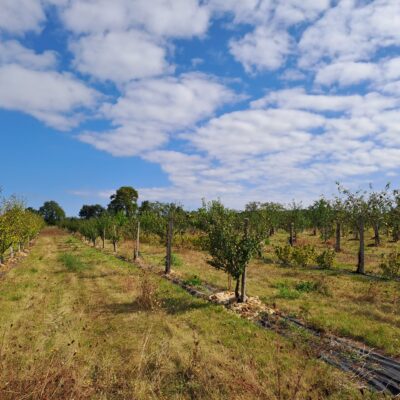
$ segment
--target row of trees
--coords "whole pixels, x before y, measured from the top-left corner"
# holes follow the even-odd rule
[[[12,197],[8,199],[2,199],[0,206],[0,264],[4,264],[5,254],[8,250],[10,253],[10,257],[14,257],[14,251],[16,250],[20,253],[40,231],[44,225],[43,219],[36,213],[25,208],[24,203],[15,197]]]
[[[382,191],[374,191],[371,186],[369,191],[361,190],[353,192],[338,184],[338,196],[331,200],[320,198],[307,208],[303,208],[301,204],[293,202],[286,208],[279,204],[271,203],[251,203],[246,206],[246,211],[254,214],[253,219],[266,221],[267,226],[271,233],[278,227],[287,230],[289,234],[288,242],[293,246],[296,242],[297,234],[307,229],[312,229],[314,235],[320,234],[322,241],[326,243],[330,238],[335,237],[335,251],[341,251],[341,238],[350,233],[354,233],[354,239],[359,241],[357,273],[365,273],[365,233],[369,227],[373,229],[375,246],[380,246],[382,231],[394,242],[398,242],[400,238],[400,191],[390,189],[389,183]]]
[[[105,240],[111,240],[115,252],[119,242],[124,239],[131,239],[135,244],[133,253],[135,258],[139,256],[140,233],[156,237],[167,245],[166,266],[166,273],[170,272],[172,243],[178,236],[201,237],[203,248],[207,249],[211,257],[209,261],[210,265],[224,271],[236,281],[235,293],[238,299],[245,302],[246,267],[251,257],[261,253],[262,243],[279,229],[288,231],[288,244],[295,246],[298,235],[307,230],[320,235],[322,241],[326,243],[334,237],[334,248],[337,252],[341,251],[341,237],[352,233],[359,244],[357,273],[365,273],[365,232],[372,227],[376,247],[380,245],[382,232],[389,236],[395,241],[399,241],[400,213],[400,195],[398,191],[391,191],[388,184],[382,191],[360,191],[352,192],[338,185],[338,195],[332,200],[321,198],[305,209],[300,203],[292,202],[288,207],[278,203],[249,203],[243,211],[228,210],[219,202],[204,203],[198,210],[188,211],[177,205],[145,201],[137,205],[138,194],[134,188],[122,187],[113,195],[107,208],[97,205],[84,205],[80,212],[80,219],[74,218],[64,219],[61,225],[74,232],[78,232],[93,244],[100,238],[104,246]]]

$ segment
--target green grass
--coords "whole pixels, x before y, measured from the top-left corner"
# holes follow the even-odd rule
[[[183,281],[184,284],[192,286],[201,286],[202,282],[202,280],[196,275],[194,275],[194,276],[190,278]]]
[[[326,399],[359,399],[363,397],[348,376],[311,357],[301,343],[294,343],[226,311],[223,307],[190,296],[187,292],[156,275],[152,277],[157,287],[158,308],[150,311],[142,309],[139,301],[143,288],[141,271],[129,264],[72,240],[67,244],[68,236],[48,232],[40,237],[30,254],[0,282],[0,322],[2,338],[0,380],[0,398],[6,400],[17,399],[40,400],[55,398],[59,400],[76,399],[120,400],[125,399],[262,399],[295,398]],[[33,275],[31,268],[38,270]],[[10,301],[11,296],[19,297]],[[80,273],[70,273],[71,269]]]
[[[342,239],[342,252],[337,255],[332,269],[324,270],[313,268],[290,268],[277,265],[273,249],[274,245],[283,245],[287,239],[287,232],[277,232],[270,240],[270,244],[264,247],[263,258],[252,261],[248,269],[248,294],[261,297],[268,305],[274,305],[283,312],[293,315],[302,315],[306,322],[323,330],[358,340],[396,356],[400,356],[400,282],[392,280],[383,280],[354,274],[357,261],[357,243],[350,235]],[[203,281],[223,288],[227,288],[227,275],[213,268],[206,262],[208,257],[205,252],[175,247],[174,251],[182,260],[182,266],[174,266],[174,271],[187,280],[196,275]],[[390,252],[400,247],[400,243],[392,243],[386,238],[382,237],[382,247],[373,247],[372,232],[368,232],[366,251],[366,272],[379,273],[380,254]],[[164,246],[156,244],[142,244],[142,256],[147,263],[157,265],[165,255]],[[299,244],[314,244],[320,253],[326,247],[317,236],[313,236],[306,232],[298,236]],[[128,242],[120,246],[121,254],[131,254],[132,244]],[[287,288],[276,289],[281,282],[287,282]],[[302,282],[311,282],[311,286],[304,286]],[[315,290],[310,290],[312,285]],[[333,242],[327,244],[333,246]]]
[[[66,267],[68,271],[73,272],[78,272],[82,271],[88,267],[84,264],[82,262],[78,257],[73,254],[69,253],[61,253],[58,258],[58,262],[59,261]]]

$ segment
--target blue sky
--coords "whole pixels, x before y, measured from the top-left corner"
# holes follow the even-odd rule
[[[2,149],[0,160],[0,185],[6,195],[15,193],[26,198],[28,204],[37,207],[50,198],[58,201],[70,215],[76,214],[83,203],[107,203],[109,197],[118,186],[131,185],[138,189],[141,200],[179,201],[188,207],[197,207],[203,199],[219,198],[230,206],[238,208],[250,201],[278,201],[286,203],[294,199],[307,203],[322,194],[329,196],[335,192],[335,180],[353,188],[366,187],[371,183],[379,189],[389,180],[395,188],[399,185],[400,143],[400,1],[394,0],[183,0],[1,0],[0,25],[0,130]]]

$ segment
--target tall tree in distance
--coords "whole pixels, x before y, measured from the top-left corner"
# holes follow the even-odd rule
[[[83,219],[87,219],[100,217],[106,210],[105,209],[105,208],[98,204],[94,204],[96,205],[83,205],[79,213],[79,217]]]
[[[133,187],[127,186],[123,186],[118,189],[115,194],[113,194],[110,198],[111,201],[108,206],[108,211],[113,214],[118,214],[116,213],[122,212],[128,217],[132,216],[136,213],[137,207],[138,193]]]
[[[64,211],[58,203],[54,201],[46,201],[43,205],[39,210],[39,215],[41,215],[47,224],[52,225],[54,225],[61,221],[65,218],[65,213]]]

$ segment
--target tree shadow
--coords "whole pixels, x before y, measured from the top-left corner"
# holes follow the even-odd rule
[[[90,274],[85,274],[80,277],[83,279],[90,279],[94,280],[95,279],[106,278],[112,276],[120,276],[124,275],[117,272],[108,272],[108,273]]]
[[[175,298],[167,298],[161,299],[162,305],[162,309],[168,313],[166,314],[175,315],[180,314],[200,309],[204,309],[209,308],[211,304],[207,302],[203,301],[195,301],[189,298]]]
[[[157,309],[165,311],[168,315],[174,315],[181,314],[195,310],[207,309],[211,304],[206,302],[194,301],[191,299],[186,299],[169,297],[169,298],[160,298],[160,306],[152,310],[145,308],[139,301],[135,300],[125,303],[117,303],[105,304],[100,307],[100,313],[109,314],[130,314],[140,312],[149,312],[156,311]]]
[[[168,315],[175,315],[184,313],[189,312],[193,310],[204,309],[210,306],[210,303],[204,302],[195,302],[188,299],[166,298],[160,300],[160,306],[152,310],[146,308],[136,300],[131,302],[106,304],[101,306],[100,311],[102,313],[109,314],[107,313],[116,314],[128,314],[140,312],[149,312],[156,311],[157,309],[165,311]]]

